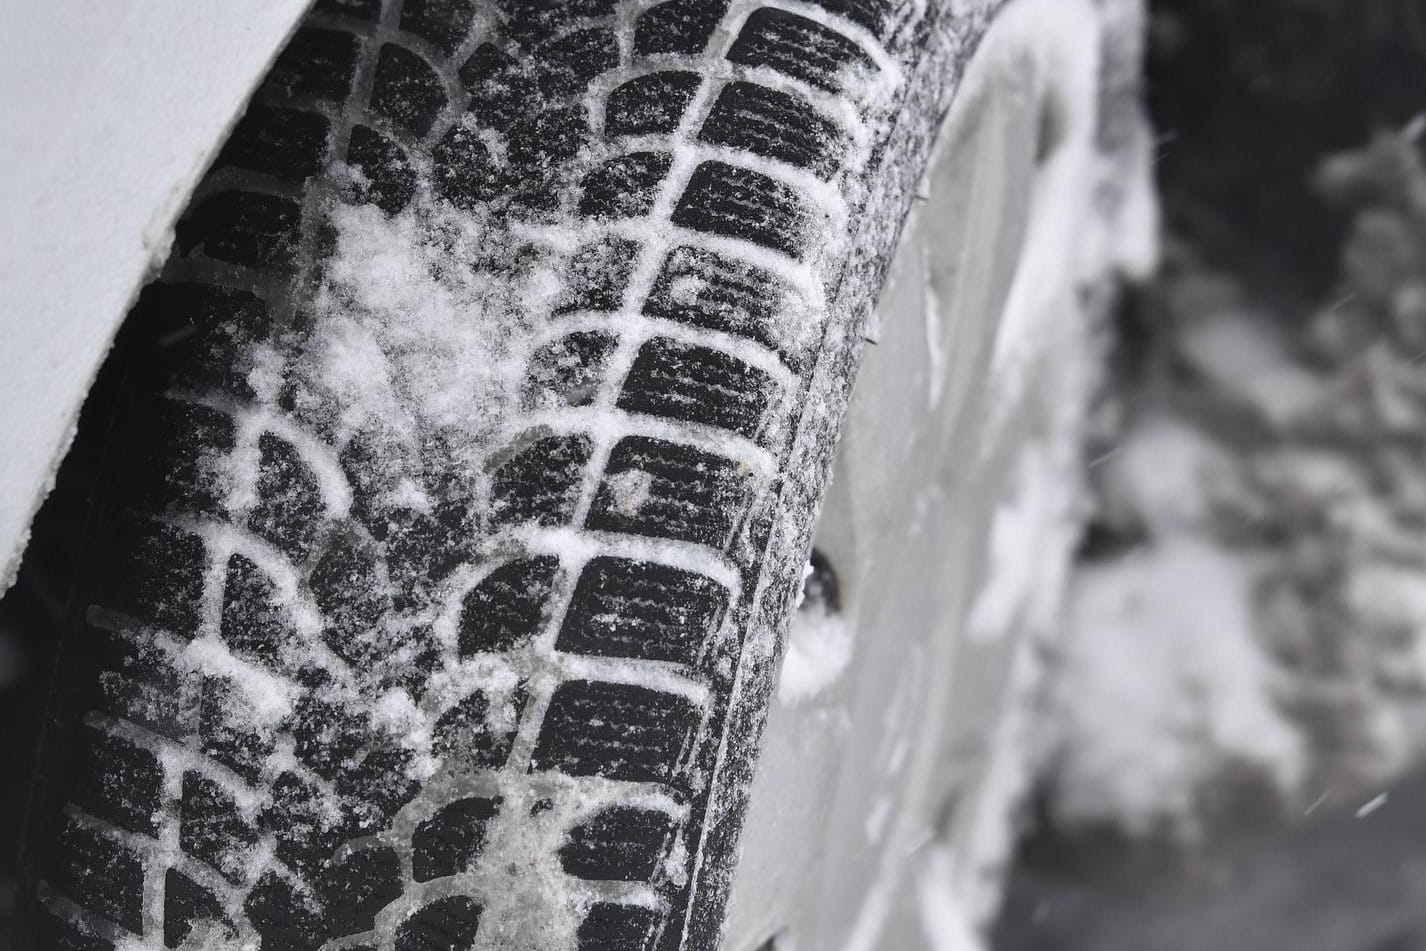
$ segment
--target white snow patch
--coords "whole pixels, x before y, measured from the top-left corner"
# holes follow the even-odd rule
[[[1064,572],[1065,553],[1080,530],[1078,520],[1071,515],[1069,495],[1077,490],[1080,482],[1064,471],[1047,447],[1031,442],[1022,447],[1011,476],[1011,495],[997,507],[990,526],[988,575],[973,604],[967,624],[969,637],[982,642],[1006,636],[1013,630],[1019,613],[1043,598],[1059,595]]]
[[[1102,471],[1107,506],[1111,507],[1110,518],[1140,518],[1154,530],[1169,532],[1204,523],[1210,516],[1212,499],[1221,492],[1227,492],[1238,475],[1238,462],[1230,457],[1221,446],[1199,430],[1170,415],[1154,415],[1140,421]]]
[[[1230,552],[1190,537],[1175,537],[1081,572],[1071,596],[1071,633],[1065,667],[1056,686],[1063,748],[1054,781],[1056,817],[1069,823],[1113,823],[1133,833],[1147,833],[1165,826],[1190,833],[1199,795],[1214,766],[1228,759],[1258,766],[1286,795],[1298,786],[1306,763],[1301,737],[1271,700],[1272,667],[1254,637],[1250,600],[1254,566]]]
[[[669,294],[672,301],[680,305],[691,305],[697,302],[706,285],[705,279],[695,274],[682,274],[673,281],[670,287]]]
[[[1016,380],[1010,385],[1018,391],[1027,358],[1038,350],[1040,324],[1064,313],[1058,305],[1066,291],[1073,288],[1087,261],[1107,259],[1099,244],[1108,240],[1085,226],[1096,219],[1089,209],[1091,194],[1087,184],[1096,180],[1097,156],[1094,141],[1102,23],[1094,8],[1083,1],[1036,5],[1033,10],[1012,5],[1002,13],[995,39],[1017,51],[1016,81],[1037,81],[1042,110],[1057,116],[1055,126],[1060,136],[1035,179],[1031,201],[1034,212],[1023,242],[1022,257],[994,341],[992,359],[993,376]],[[973,102],[979,90],[965,88],[958,95]],[[990,79],[1008,83],[1004,75]]]
[[[403,747],[416,753],[416,758],[408,768],[409,775],[418,780],[428,779],[439,768],[440,760],[431,753],[433,738],[431,724],[416,703],[404,689],[392,688],[380,697],[373,706],[370,719],[373,725],[384,730],[397,738]]]
[[[986,946],[971,917],[955,890],[952,858],[944,847],[937,846],[929,849],[916,884],[921,925],[930,951],[985,951]]]
[[[1370,800],[1357,809],[1353,816],[1357,819],[1363,819],[1368,817],[1379,810],[1387,804],[1389,797],[1388,793],[1383,792]]]
[[[338,406],[340,429],[350,434],[376,425],[414,442],[419,435],[438,432],[467,447],[487,432],[511,401],[523,366],[523,346],[560,295],[563,285],[542,254],[480,216],[464,213],[440,202],[421,202],[393,217],[372,206],[339,206],[331,214],[337,244],[315,303],[323,328],[308,368],[309,382]]]
[[[1237,308],[1221,314],[1208,314],[1188,328],[1180,345],[1196,371],[1204,374],[1220,392],[1235,394],[1274,424],[1284,424],[1303,417],[1319,404],[1324,395],[1322,382],[1304,366],[1288,358],[1285,341],[1267,316],[1245,313],[1240,301]]]
[[[293,710],[297,697],[297,688],[290,682],[236,656],[223,641],[214,636],[204,636],[191,641],[178,658],[179,665],[190,666],[208,676],[227,680],[239,689],[247,702],[247,708],[252,724],[274,726],[282,722]]]
[[[791,621],[785,655],[778,685],[778,701],[785,705],[798,705],[815,697],[836,683],[847,669],[853,656],[854,640],[851,627],[840,613],[818,606],[811,606],[798,611]]]
[[[611,491],[614,508],[620,514],[634,517],[650,498],[654,480],[652,474],[638,469],[628,469],[607,478],[605,483]]]
[[[283,365],[281,356],[271,345],[259,344],[251,348],[249,358],[251,365],[246,379],[258,402],[271,405],[277,402],[283,382]]]

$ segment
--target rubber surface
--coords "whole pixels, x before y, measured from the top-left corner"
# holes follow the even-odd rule
[[[778,636],[791,607],[863,320],[934,115],[935,93],[910,103],[903,67],[935,46],[919,11],[884,0],[471,3],[464,0],[322,0],[282,56],[181,220],[173,259],[131,315],[121,356],[128,368],[81,601],[76,602],[31,805],[16,951],[233,948],[434,951],[477,948],[713,948]],[[524,369],[514,396],[470,449],[446,426],[404,432],[379,415],[355,427],[303,369],[331,331],[322,310],[339,206],[374,205],[394,221],[436,206],[473,216],[553,268],[561,288],[532,319],[539,332],[505,345]],[[892,121],[901,105],[920,118],[908,132]],[[886,169],[888,151],[912,171]]]

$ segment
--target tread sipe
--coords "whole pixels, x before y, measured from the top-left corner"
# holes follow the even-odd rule
[[[648,951],[715,947],[752,756],[865,318],[952,74],[974,25],[933,23],[937,6],[894,0],[319,0],[264,82],[178,224],[172,258],[132,311],[117,357],[127,366],[80,599],[72,613],[33,790],[17,915],[17,951],[255,950],[268,951]]]

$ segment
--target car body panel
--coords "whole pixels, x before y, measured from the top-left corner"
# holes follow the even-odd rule
[[[0,472],[0,591],[12,582],[33,515],[52,484],[54,473],[72,437],[80,406],[120,323],[140,288],[169,253],[173,224],[231,125],[308,5],[308,0],[151,0],[95,3],[90,0],[45,0],[8,19],[0,38],[0,229]]]

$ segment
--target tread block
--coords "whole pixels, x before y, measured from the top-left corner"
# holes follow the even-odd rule
[[[247,342],[267,336],[272,326],[266,303],[254,293],[202,284],[154,282],[143,290],[130,318],[130,324],[143,327],[161,345],[152,352],[156,389],[172,388],[225,393],[247,402],[255,398],[247,378],[250,367]]]
[[[666,258],[644,309],[645,314],[750,339],[772,349],[778,349],[778,335],[774,332],[773,323],[790,292],[785,282],[767,270],[700,248],[681,246],[672,250]]]
[[[609,236],[581,246],[570,260],[568,285],[555,312],[559,314],[581,310],[614,311],[622,307],[624,294],[633,271],[640,248],[638,243],[629,239]]]
[[[260,825],[274,834],[276,856],[300,875],[314,880],[321,874],[327,859],[347,838],[362,833],[353,817],[343,811],[341,827],[334,823],[328,801],[321,790],[290,772],[283,772],[271,785],[269,803],[260,816]]]
[[[184,705],[167,655],[150,642],[144,641],[137,643],[123,636],[95,630],[97,655],[103,657],[98,684],[100,701],[99,708],[114,716],[144,727],[162,736],[181,741],[185,740],[193,728]]]
[[[617,68],[619,64],[618,40],[613,31],[606,28],[590,28],[572,32],[542,44],[533,54],[545,68],[540,74],[540,89],[546,96],[560,97],[582,94],[590,81],[601,73]]]
[[[217,193],[204,199],[178,222],[175,230],[177,250],[184,256],[200,253],[209,257],[237,265],[286,271],[291,268],[299,236],[301,209],[297,202],[284,197],[236,190]]]
[[[378,912],[402,893],[400,857],[390,846],[376,846],[353,850],[327,865],[320,885],[328,934],[338,938],[360,933],[372,929]]]
[[[489,700],[482,692],[476,691],[446,711],[438,720],[434,732],[435,750],[442,757],[471,769],[491,769],[503,765],[508,757],[516,735],[516,717],[510,717],[507,726],[501,727],[492,724]],[[517,690],[513,703],[517,712],[524,702],[523,695]]]
[[[535,636],[546,619],[547,604],[559,571],[559,559],[553,556],[540,556],[508,563],[492,571],[465,595],[458,625],[458,643],[460,656],[467,657],[477,653],[509,651]]]
[[[577,951],[650,951],[661,919],[659,913],[649,908],[611,903],[597,903],[591,906],[577,932]]]
[[[474,518],[463,509],[463,501],[457,492],[441,500],[439,492],[428,513],[408,508],[398,508],[388,513],[386,520],[387,531],[384,550],[388,577],[393,587],[392,600],[397,611],[413,610],[423,603],[426,592],[468,558]]]
[[[674,539],[722,548],[728,543],[748,500],[749,488],[746,472],[733,460],[683,445],[645,437],[625,437],[614,447],[586,525],[591,529]]]
[[[463,896],[453,896],[434,901],[422,907],[405,919],[398,928],[394,947],[395,951],[468,951],[477,934],[482,909],[473,899]]]
[[[516,59],[493,43],[485,42],[479,44],[457,71],[458,78],[467,89],[473,92],[483,84],[489,82],[502,71],[512,69]]]
[[[529,771],[557,771],[573,776],[599,776],[620,781],[669,783],[678,776],[685,751],[700,722],[698,712],[687,700],[677,695],[632,685],[578,680],[559,684],[544,717]]]
[[[552,526],[566,523],[573,517],[583,476],[592,448],[590,437],[582,435],[562,435],[541,438],[518,452],[498,468],[493,478],[493,520],[498,524],[529,523]]]
[[[92,829],[81,826],[71,819],[66,819],[50,856],[50,872],[46,880],[55,891],[132,932],[141,932],[143,919],[144,873],[141,859],[121,844]]]
[[[519,117],[510,128],[507,139],[507,155],[511,164],[528,176],[535,176],[536,181],[525,183],[527,190],[550,191],[541,178],[552,169],[576,156],[589,143],[590,133],[584,106],[562,106],[544,109],[531,114],[529,102],[519,104]]]
[[[234,652],[272,670],[283,670],[283,647],[297,643],[297,635],[280,603],[276,590],[261,568],[246,557],[234,553],[228,561],[220,623],[221,638]]]
[[[73,794],[75,803],[93,816],[118,827],[141,834],[156,835],[158,830],[156,811],[159,807],[164,775],[162,767],[154,753],[123,738],[84,726],[76,740],[82,751]]]
[[[841,16],[862,27],[879,38],[885,35],[890,15],[895,5],[894,0],[809,0],[815,5],[835,15]]]
[[[726,13],[727,0],[669,0],[645,11],[635,20],[634,50],[637,55],[677,54],[695,55],[705,50],[713,33]]]
[[[273,749],[271,741],[243,727],[240,718],[234,715],[233,710],[245,710],[245,702],[230,684],[209,678],[203,684],[200,700],[199,723],[199,740],[202,753],[254,783],[259,779],[263,762]]]
[[[642,882],[652,881],[669,852],[676,829],[673,820],[664,812],[616,805],[603,811],[571,828],[566,844],[559,850],[560,862],[567,873],[586,880]]]
[[[401,8],[400,29],[422,37],[438,47],[448,56],[455,53],[461,42],[469,31],[473,22],[475,9],[471,0],[406,0]]]
[[[502,194],[511,184],[506,167],[496,161],[477,129],[463,122],[451,128],[434,148],[432,154],[434,188],[440,197],[465,210],[472,210]]]
[[[305,27],[297,31],[277,59],[265,84],[264,94],[277,99],[308,98],[340,102],[349,95],[356,68],[359,41],[355,35],[342,31]]]
[[[687,422],[715,426],[754,440],[763,431],[776,388],[774,380],[762,371],[720,351],[657,336],[643,344],[625,381],[617,404],[619,409]]]
[[[660,186],[671,168],[672,154],[667,152],[635,152],[607,161],[583,179],[579,213],[586,217],[609,218],[625,218],[645,216],[651,212]]]
[[[672,216],[673,224],[693,230],[744,240],[793,256],[798,256],[810,217],[804,201],[794,187],[758,172],[708,160],[696,168]]]
[[[696,665],[718,630],[731,595],[720,583],[702,575],[669,566],[601,555],[587,562],[580,576],[557,641],[556,649],[583,654],[667,661]]]
[[[322,114],[302,109],[280,108],[253,103],[237,123],[215,162],[216,168],[235,167],[270,175],[291,182],[304,182],[321,170],[326,155],[331,121]]]
[[[701,81],[696,73],[685,71],[662,71],[639,76],[624,83],[611,92],[606,103],[605,131],[610,136],[665,134],[676,130]]]
[[[715,102],[699,136],[702,141],[743,150],[809,170],[825,179],[835,173],[848,149],[849,139],[845,132],[800,96],[748,82],[734,81],[725,86]]]
[[[222,456],[233,449],[236,435],[233,421],[227,414],[209,407],[178,400],[167,399],[159,401],[150,444],[150,463],[138,477],[142,499],[152,511],[176,509],[221,518],[225,515],[222,485],[218,473]]]
[[[509,38],[524,45],[533,45],[558,33],[570,31],[591,19],[611,17],[615,12],[620,0],[561,0],[557,3],[526,0],[497,0],[496,4],[506,15],[504,27]]]
[[[230,940],[237,937],[236,930],[225,915],[219,898],[210,890],[170,867],[165,876],[164,909],[164,943],[166,948],[179,949],[194,929],[199,929],[199,934],[211,940],[220,934]]]
[[[338,454],[338,460],[352,493],[352,513],[373,538],[380,541],[389,535],[389,517],[392,510],[391,497],[401,478],[403,451],[400,440],[384,429],[374,428],[356,432]]]
[[[359,200],[372,203],[388,214],[396,214],[408,205],[416,191],[417,179],[404,149],[398,144],[365,125],[356,125],[352,129],[347,152],[347,163],[360,172],[365,181],[358,187]]]
[[[418,826],[412,837],[412,868],[415,881],[422,882],[465,872],[471,868],[486,843],[488,824],[499,811],[500,799],[471,798],[457,801],[446,805]]]
[[[309,578],[309,585],[324,619],[322,638],[335,653],[350,663],[364,667],[376,661],[380,638],[372,637],[390,606],[382,585],[379,556],[368,544],[351,535],[344,534],[333,538],[315,566]]]
[[[840,91],[847,68],[873,68],[873,63],[864,50],[852,39],[814,20],[776,8],[762,7],[749,16],[728,54],[729,60],[740,65],[769,68],[790,77],[833,92]]]
[[[581,331],[567,335],[540,348],[530,358],[523,387],[523,401],[527,407],[562,406],[587,406],[595,401],[602,383],[607,360],[618,341],[611,335],[595,331]]]
[[[382,46],[378,59],[371,99],[371,110],[405,128],[418,137],[424,136],[446,104],[446,90],[432,65],[419,55],[395,44],[388,43]]]
[[[294,740],[294,753],[297,759],[322,777],[333,780],[339,775],[345,763],[356,761],[364,750],[377,742],[365,719],[351,712],[346,705],[326,699],[321,691],[310,691],[299,697],[291,729]]]
[[[409,773],[414,754],[409,750],[385,744],[373,750],[356,762],[346,761],[338,772],[335,787],[348,805],[349,815],[362,831],[368,833],[379,831],[397,811],[414,797],[420,785]]]
[[[242,880],[246,872],[245,852],[257,842],[257,830],[253,824],[242,816],[236,800],[217,783],[192,772],[186,772],[182,781],[180,833],[180,844],[183,852],[207,864],[235,883]]]
[[[256,490],[258,502],[249,516],[249,528],[295,560],[302,561],[310,554],[317,534],[325,518],[325,509],[318,482],[294,446],[270,433],[263,433],[259,438],[259,474]]]
[[[243,905],[249,920],[261,936],[261,951],[308,951],[321,945],[325,936],[325,929],[317,908],[297,892],[291,883],[272,871],[266,871],[261,877]]]
[[[124,612],[143,622],[154,624],[184,638],[193,637],[200,620],[203,576],[207,560],[205,545],[198,536],[170,525],[146,520],[126,520],[126,524],[117,531],[113,541],[117,570],[106,574],[107,585],[101,604]]]
[[[468,109],[469,118],[486,127],[507,131],[528,112],[529,104],[538,100],[538,87],[528,69],[522,68],[521,61],[493,43],[481,43],[458,70],[458,77],[473,97]]]

